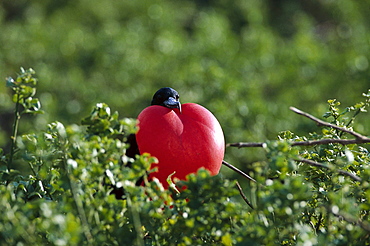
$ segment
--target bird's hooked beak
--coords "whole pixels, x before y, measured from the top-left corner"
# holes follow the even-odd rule
[[[177,100],[173,97],[169,97],[168,99],[163,102],[163,103],[165,106],[165,107],[173,109],[174,108],[180,109],[179,110],[181,115],[182,111],[181,106],[181,104],[179,100]]]

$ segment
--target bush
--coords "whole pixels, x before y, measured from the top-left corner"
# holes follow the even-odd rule
[[[180,94],[182,102],[194,102],[205,106],[216,115],[222,125],[228,142],[275,139],[277,132],[288,129],[299,134],[316,130],[314,124],[291,117],[288,107],[293,105],[318,116],[326,110],[326,98],[339,98],[346,106],[361,99],[361,93],[369,89],[370,33],[369,1],[312,1],[234,0],[232,4],[224,0],[207,1],[191,0],[182,1],[164,0],[157,1],[65,0],[59,3],[53,0],[15,1],[0,1],[0,78],[15,73],[20,66],[31,67],[38,71],[40,80],[38,92],[45,113],[32,118],[24,117],[19,132],[24,133],[42,130],[47,123],[57,120],[66,125],[74,124],[87,114],[96,102],[104,102],[126,117],[136,117],[143,108],[149,105],[151,97],[156,90],[165,86],[175,88]],[[8,91],[0,86],[0,146],[8,149],[10,117],[13,110]],[[231,163],[240,163],[239,167],[246,168],[263,155],[263,150],[245,151],[229,148],[225,154]],[[364,131],[370,127],[370,122],[364,117],[358,117],[356,125],[358,130]]]
[[[180,192],[175,189],[164,190],[161,184],[155,180],[150,182],[145,178],[150,165],[157,159],[148,155],[142,155],[132,159],[125,156],[127,135],[136,132],[136,120],[127,118],[120,119],[117,112],[112,113],[108,105],[101,103],[96,104],[90,115],[82,120],[84,125],[76,124],[65,126],[59,122],[53,122],[47,125],[45,130],[17,137],[17,129],[22,115],[41,113],[40,102],[35,97],[37,82],[32,69],[22,70],[16,79],[7,78],[7,85],[13,90],[16,116],[12,135],[13,144],[9,153],[1,152],[0,181],[0,208],[3,214],[0,218],[0,245],[227,245],[369,245],[370,225],[369,210],[370,189],[368,181],[370,177],[369,152],[361,143],[370,142],[368,138],[352,131],[355,117],[369,106],[370,94],[364,94],[365,100],[340,112],[338,101],[329,99],[329,110],[324,116],[332,121],[325,124],[320,132],[299,136],[289,131],[280,133],[277,140],[256,144],[264,148],[267,160],[254,163],[249,174],[257,180],[250,183],[251,208],[241,199],[235,182],[218,176],[212,176],[204,169],[188,176],[188,180],[175,183],[179,187],[186,185],[187,189]],[[24,175],[12,166],[16,162],[29,166],[33,174]],[[111,190],[121,187],[125,190],[124,199],[117,199]],[[144,175],[145,186],[138,186],[134,184]],[[295,110],[305,116],[318,121],[303,112]],[[233,145],[243,147],[241,143]]]

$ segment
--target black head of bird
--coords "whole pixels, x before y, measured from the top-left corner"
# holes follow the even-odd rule
[[[151,102],[151,105],[157,105],[166,107],[171,109],[175,108],[179,109],[180,113],[182,112],[181,109],[181,104],[179,100],[179,95],[177,91],[169,87],[165,87],[160,89],[155,93]]]

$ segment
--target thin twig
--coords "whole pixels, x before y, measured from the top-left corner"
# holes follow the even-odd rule
[[[253,209],[254,209],[253,205],[250,203],[243,191],[238,181],[237,180],[236,185],[237,187],[241,196],[246,203]]]
[[[300,159],[296,159],[296,161],[305,163],[310,165],[313,166],[324,168],[331,169],[331,167],[327,165],[310,160],[309,159],[299,158]],[[334,170],[341,174],[349,177],[357,181],[361,182],[362,180],[362,179],[354,174],[340,169],[338,169]]]
[[[366,231],[370,232],[370,225],[369,223],[356,218],[347,213],[342,212],[338,211],[335,211],[335,209],[333,209],[333,207],[326,209],[329,211],[335,216],[341,218],[346,221],[350,223],[352,223],[356,224]]]
[[[139,210],[138,212],[138,207],[133,205],[132,202],[132,198],[131,200],[130,194],[127,194],[127,204],[130,209],[131,209],[131,213],[133,220],[134,227],[136,231],[136,245],[144,246],[144,239],[143,241],[144,236],[140,219]]]
[[[292,142],[290,146],[308,146],[326,144],[335,143],[344,145],[357,144],[366,143],[370,143],[370,138],[353,131],[349,130],[346,128],[335,125],[321,120],[313,116],[294,107],[290,107],[290,110],[300,115],[307,117],[315,122],[319,125],[329,127],[349,134],[355,137],[355,139],[328,139],[314,140],[302,141]],[[250,143],[242,142],[232,143],[227,144],[227,146],[240,148],[247,147],[264,147],[266,143],[260,142],[248,142]]]
[[[362,139],[367,141],[370,142],[370,139],[356,132],[349,130],[346,128],[335,125],[321,120],[313,116],[294,107],[289,107],[291,108],[289,109],[298,114],[306,117],[314,121],[319,125],[329,127],[340,131],[345,132],[353,136],[357,139],[361,140]]]
[[[17,91],[17,98],[16,105],[14,113],[14,120],[12,133],[11,140],[12,140],[11,143],[9,160],[7,166],[9,170],[12,166],[13,158],[15,153],[16,145],[16,141],[18,130],[20,118],[21,117],[20,114],[19,110],[20,104],[20,96],[18,90]]]
[[[357,144],[364,143],[368,143],[370,142],[370,138],[368,138],[364,137],[367,139],[326,139],[316,140],[300,141],[294,142],[290,145],[293,146],[304,146],[319,145],[330,144],[335,143],[343,145]]]
[[[265,143],[259,142],[240,142],[236,143],[230,143],[225,146],[230,147],[236,147],[240,148],[245,147],[264,147]]]
[[[87,220],[86,214],[84,209],[83,207],[83,203],[79,195],[78,194],[77,188],[74,182],[73,177],[68,167],[67,160],[65,154],[62,158],[62,159],[66,173],[66,176],[68,180],[73,198],[74,202],[76,206],[79,217],[82,225],[82,229],[88,244],[91,245],[93,244],[93,238],[89,224]]]
[[[322,145],[335,143],[343,145],[357,144],[364,143],[370,143],[370,138],[364,137],[365,138],[357,139],[327,139],[315,140],[301,141],[293,142],[292,141],[291,146],[303,146]],[[265,143],[259,142],[240,142],[236,143],[230,143],[226,145],[229,147],[236,147],[240,148],[251,147],[264,147]]]
[[[222,163],[224,165],[228,167],[234,171],[238,173],[248,179],[254,182],[255,182],[257,181],[242,171],[231,164],[223,160]]]

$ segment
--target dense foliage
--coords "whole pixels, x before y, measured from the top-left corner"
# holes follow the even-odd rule
[[[43,130],[17,137],[17,127],[23,116],[41,112],[39,100],[35,98],[37,82],[32,69],[22,69],[16,79],[9,77],[6,84],[12,90],[16,116],[12,133],[13,144],[10,153],[0,152],[0,208],[3,213],[0,217],[0,245],[7,245],[369,245],[370,225],[369,213],[370,209],[370,156],[368,150],[359,144],[343,145],[331,143],[302,146],[292,146],[297,142],[328,139],[349,139],[354,137],[349,134],[328,126],[300,137],[289,131],[280,133],[279,140],[266,142],[263,146],[267,160],[254,163],[250,173],[258,182],[250,184],[252,208],[241,200],[234,181],[217,176],[211,176],[204,170],[188,176],[188,180],[176,183],[177,189],[164,190],[158,182],[145,180],[145,186],[135,186],[136,182],[156,159],[147,155],[138,156],[133,160],[124,155],[127,145],[124,141],[128,134],[136,131],[135,120],[127,118],[120,119],[118,113],[112,112],[106,103],[97,103],[90,115],[83,119],[84,126],[78,124],[64,125],[59,122],[52,122]],[[364,94],[364,101],[340,111],[338,101],[329,100],[329,110],[324,116],[335,124],[351,131],[355,117],[369,107],[370,94]],[[13,165],[15,161],[28,165],[33,172],[29,175],[22,175]],[[117,199],[111,192],[113,187],[123,187],[125,191],[124,199]],[[317,165],[308,165],[310,160]]]

